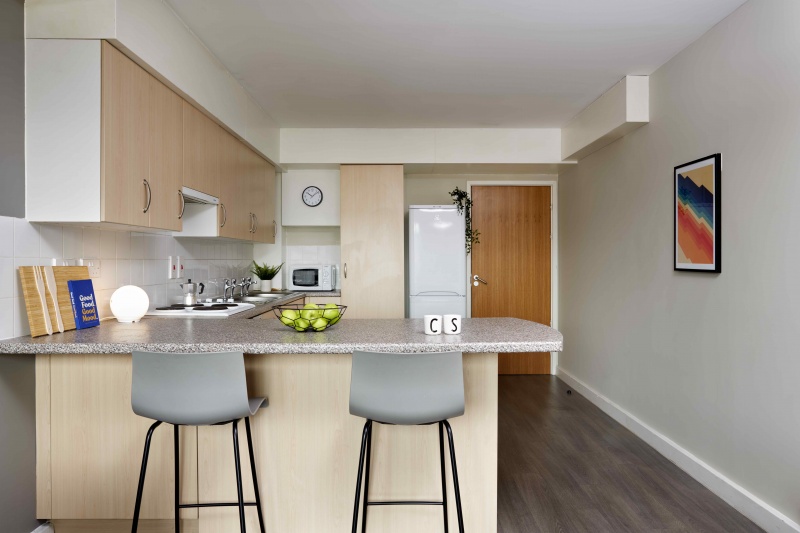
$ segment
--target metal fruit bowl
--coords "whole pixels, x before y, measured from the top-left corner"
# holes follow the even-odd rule
[[[278,319],[285,325],[294,329],[299,332],[310,331],[320,332],[338,323],[346,311],[347,306],[332,304],[326,304],[321,306],[311,307],[316,304],[291,304],[273,307],[273,311]]]

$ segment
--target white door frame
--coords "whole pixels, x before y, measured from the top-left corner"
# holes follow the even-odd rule
[[[472,199],[472,186],[549,186],[551,191],[551,322],[550,326],[558,330],[558,207],[557,180],[535,181],[515,181],[511,180],[497,181],[467,181],[467,192]],[[472,264],[472,256],[468,253],[468,281],[470,285],[467,294],[467,316],[471,316]],[[551,374],[555,375],[558,365],[558,352],[551,352],[550,366]]]

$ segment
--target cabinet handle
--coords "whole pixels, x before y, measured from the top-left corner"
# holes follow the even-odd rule
[[[273,220],[273,239],[275,239],[277,234],[277,225],[275,220]]]
[[[347,263],[344,263],[344,267],[343,270],[344,274],[344,278],[347,278]]]
[[[220,225],[220,228],[224,227],[227,221],[227,211],[225,207],[224,203],[220,203],[220,206],[223,212],[223,219]]]
[[[147,179],[144,179],[143,182],[145,187],[146,195],[146,204],[143,210],[143,213],[147,213],[151,205],[152,195],[152,193],[150,185]]]
[[[253,229],[253,231],[254,235],[257,231],[258,227],[258,219],[256,214],[253,214],[254,224]]]
[[[183,218],[185,210],[186,204],[185,198],[181,190],[177,190],[178,194],[181,201],[181,208],[180,213],[178,216],[179,220]]]
[[[255,233],[255,215],[252,213],[250,213],[250,233]]]

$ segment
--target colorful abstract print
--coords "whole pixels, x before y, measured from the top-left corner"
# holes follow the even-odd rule
[[[709,164],[677,175],[677,191],[678,197],[677,216],[678,262],[696,264],[712,265],[714,261],[714,163]]]

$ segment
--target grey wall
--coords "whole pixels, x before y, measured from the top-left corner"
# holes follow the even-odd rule
[[[37,528],[39,523],[35,518],[35,393],[34,361],[32,357],[0,355],[0,533],[28,533]],[[24,217],[25,198],[24,149],[24,23],[23,0],[2,0],[0,4],[0,216]],[[10,255],[14,250],[0,251],[0,258]],[[9,305],[6,299],[2,305]],[[11,313],[3,313],[4,318]]]
[[[1,0],[0,5],[0,216],[24,217],[25,213],[24,131],[24,17],[24,0]]]
[[[560,326],[566,340],[560,367],[794,521],[800,521],[800,452],[800,356],[800,236],[800,53],[800,3],[796,0],[751,0],[650,76],[651,123],[579,162],[576,168],[560,176]],[[722,155],[722,274],[716,275],[673,272],[673,166],[721,151]]]
[[[34,357],[28,356],[0,355],[0,533],[29,533],[38,527],[39,522],[35,518],[35,392]]]

